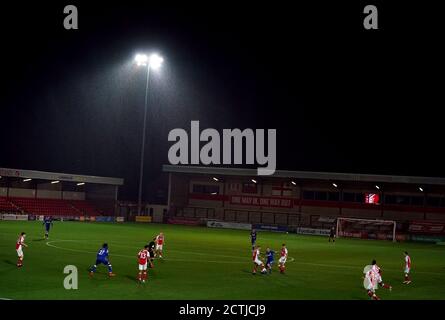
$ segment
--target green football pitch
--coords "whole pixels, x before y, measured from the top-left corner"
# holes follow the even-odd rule
[[[445,299],[445,247],[433,244],[401,243],[368,240],[340,239],[334,244],[328,242],[326,237],[264,232],[258,232],[258,243],[262,248],[262,255],[266,247],[272,247],[276,252],[277,261],[281,243],[286,243],[289,253],[286,274],[280,274],[275,266],[272,275],[251,274],[252,269],[249,231],[216,229],[202,227],[150,224],[124,224],[69,222],[55,222],[48,241],[43,239],[43,227],[41,222],[0,221],[0,299],[360,299],[368,299],[362,284],[362,269],[375,258],[382,269],[383,280],[393,286],[393,290],[378,289],[377,293],[384,299]],[[137,269],[137,253],[150,239],[161,231],[165,233],[164,260],[155,260],[155,269],[149,269],[149,281],[142,285],[136,281]],[[99,265],[97,274],[90,280],[87,269],[95,262],[96,252],[104,241],[109,244],[110,257],[116,277],[108,279],[106,267]],[[16,267],[15,243],[21,230],[27,232],[24,265],[21,269]],[[66,276],[63,272],[66,265],[75,265],[78,270],[78,290],[66,290],[63,285]],[[412,284],[403,285],[403,253],[406,249],[412,257]]]

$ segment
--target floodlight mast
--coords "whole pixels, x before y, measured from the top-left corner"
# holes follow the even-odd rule
[[[150,69],[157,70],[160,68],[163,62],[163,58],[157,54],[154,53],[149,56],[145,54],[137,54],[135,57],[135,61],[138,66],[147,66],[146,85],[145,89],[144,112],[143,128],[142,139],[141,151],[140,168],[139,185],[138,196],[138,205],[137,214],[140,215],[142,208],[142,191],[143,179],[144,163],[145,143],[146,129],[147,117],[148,97],[149,83]]]

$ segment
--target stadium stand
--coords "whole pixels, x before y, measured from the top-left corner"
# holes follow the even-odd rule
[[[11,213],[20,213],[20,210],[6,198],[4,197],[0,197],[0,212]]]
[[[100,210],[99,210],[93,205],[89,202],[85,200],[74,200],[70,201],[71,205],[83,214],[91,216],[101,215],[102,214]]]
[[[100,215],[99,211],[91,204],[87,201],[83,200],[72,200],[50,199],[42,199],[26,198],[14,197],[10,198],[0,197],[0,210],[6,212],[22,212],[27,214],[40,215],[74,216],[84,215],[95,216]]]

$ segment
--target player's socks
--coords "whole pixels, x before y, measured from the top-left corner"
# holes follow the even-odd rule
[[[143,279],[144,281],[147,280],[147,272],[144,272],[143,275]]]
[[[368,291],[368,293],[367,293],[370,298],[373,298],[374,294],[372,291]]]
[[[382,287],[386,289],[392,290],[392,286],[391,286],[387,284],[383,284]]]

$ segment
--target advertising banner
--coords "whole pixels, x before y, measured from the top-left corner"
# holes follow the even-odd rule
[[[152,217],[150,216],[136,216],[135,219],[136,223],[137,222],[149,223],[152,222]]]
[[[222,228],[233,229],[246,230],[250,230],[252,229],[252,225],[251,224],[243,223],[222,222],[220,221],[208,220],[207,223],[207,227],[214,228]]]
[[[124,222],[125,221],[124,217],[116,217],[115,221],[118,222]]]
[[[230,199],[230,203],[236,205],[258,206],[265,207],[291,208],[293,205],[293,199],[289,198],[280,198],[249,196],[238,196],[233,195]]]
[[[114,217],[108,216],[97,216],[95,220],[97,222],[113,222],[115,221]]]
[[[4,214],[2,215],[1,216],[2,220],[12,220],[27,221],[28,219],[28,215],[22,215],[8,214]]]
[[[308,235],[314,235],[329,236],[330,234],[330,230],[328,229],[322,229],[308,228],[300,227],[295,231],[299,234]]]
[[[410,233],[423,234],[445,235],[445,223],[428,222],[422,221],[413,221],[409,223],[409,228],[408,230]]]
[[[289,227],[285,226],[265,225],[263,225],[265,224],[254,224],[253,227],[253,229],[260,230],[278,232],[287,232]]]

